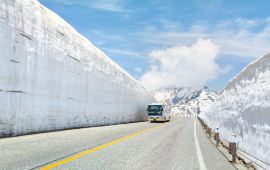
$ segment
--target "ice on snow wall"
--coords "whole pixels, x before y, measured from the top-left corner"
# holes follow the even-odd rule
[[[1,0],[0,3],[0,137],[7,136],[12,136],[30,133],[70,128],[94,126],[136,121],[145,120],[145,111],[148,103],[153,101],[153,97],[134,79],[97,48],[62,19],[35,0]]]

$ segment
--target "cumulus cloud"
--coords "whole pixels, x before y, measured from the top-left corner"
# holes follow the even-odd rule
[[[209,81],[214,79],[220,74],[221,70],[219,66],[215,61],[216,58],[219,52],[219,47],[210,40],[208,39],[198,39],[195,43],[190,46],[180,46],[180,45],[165,49],[157,50],[151,52],[149,56],[152,61],[151,69],[144,74],[140,79],[140,82],[147,88],[151,90],[168,87],[201,87]]]

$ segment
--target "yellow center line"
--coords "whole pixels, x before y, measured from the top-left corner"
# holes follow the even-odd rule
[[[101,150],[105,148],[113,145],[118,143],[129,139],[142,134],[148,131],[159,127],[163,125],[159,125],[149,128],[147,128],[143,130],[129,135],[112,141],[101,145],[87,150],[81,152],[74,155],[53,163],[52,163],[40,168],[40,170],[50,170],[54,168],[70,162],[81,157],[97,151]]]

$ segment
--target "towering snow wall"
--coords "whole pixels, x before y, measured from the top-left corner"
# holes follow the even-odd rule
[[[200,116],[213,128],[220,128],[221,136],[228,141],[235,141],[239,144],[239,148],[261,159],[270,164],[270,54],[268,54],[263,57],[255,61],[249,65],[237,76],[232,80],[229,83],[217,98],[212,106],[206,111],[202,112]],[[265,167],[270,168],[270,166],[262,165]]]
[[[0,137],[7,136],[12,136],[30,133],[70,128],[83,127],[138,121],[145,119],[145,110],[148,103],[154,100],[152,96],[134,79],[91,43],[77,32],[61,18],[43,6],[35,0],[1,0],[0,3]]]

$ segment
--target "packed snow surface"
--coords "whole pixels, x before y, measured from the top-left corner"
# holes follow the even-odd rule
[[[0,0],[0,49],[1,53],[0,62],[0,136],[10,136],[45,131],[49,131],[68,128],[113,124],[124,122],[139,121],[145,119],[147,104],[155,101],[153,97],[134,79],[116,64],[108,57],[57,15],[43,6],[37,0]]]
[[[216,97],[215,101],[211,106],[203,107],[204,109],[200,115],[212,128],[219,128],[219,131],[222,138],[228,141],[234,141],[238,143],[238,147],[248,153],[270,164],[270,54],[268,54],[263,57],[255,61],[249,65],[238,75],[232,80],[229,83],[220,94]],[[262,163],[262,165],[268,169],[270,169],[270,167]]]

